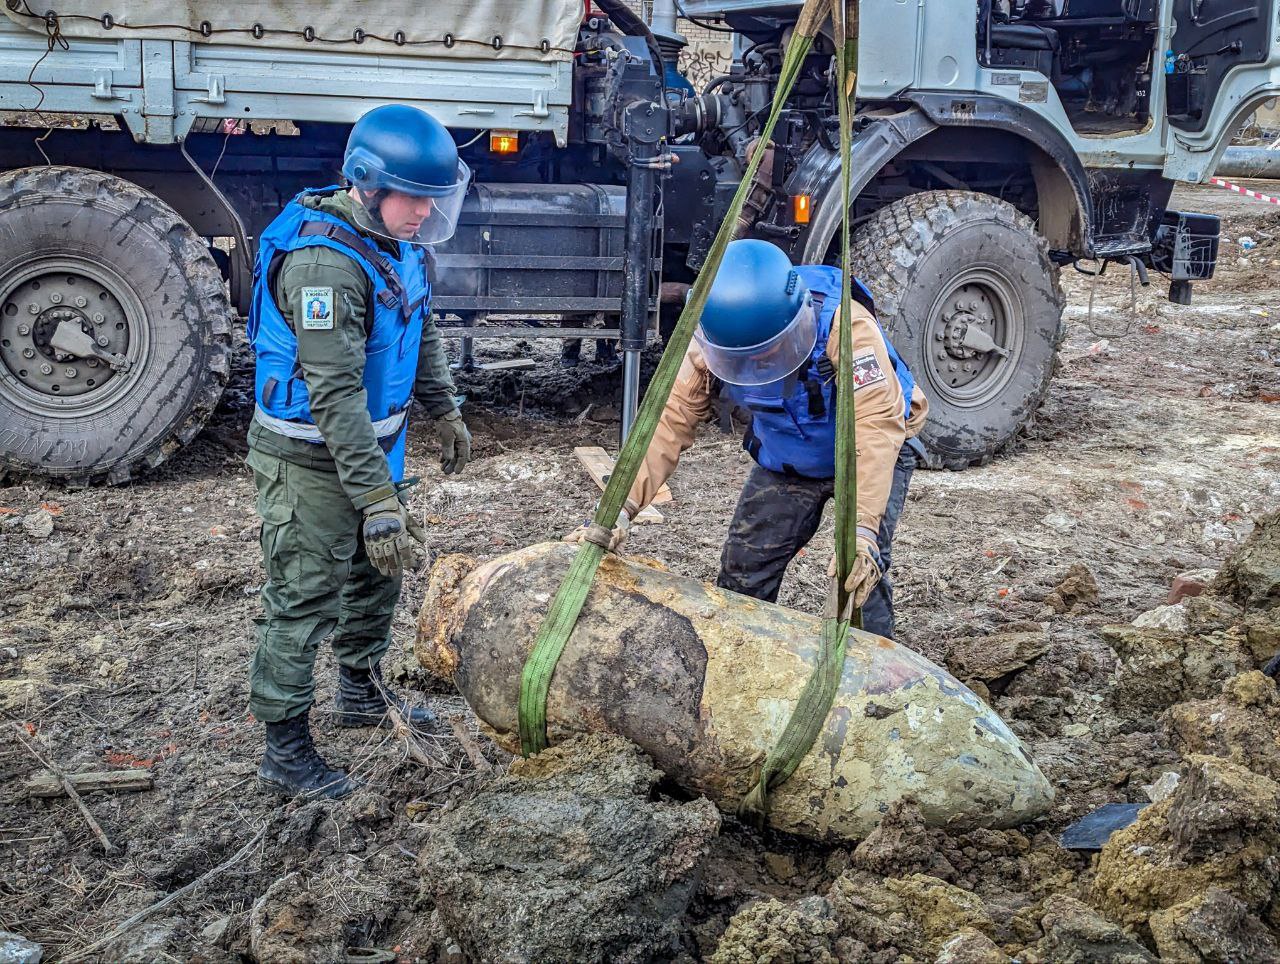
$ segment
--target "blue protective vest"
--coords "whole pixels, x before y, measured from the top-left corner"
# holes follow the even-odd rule
[[[255,384],[256,418],[267,427],[287,436],[323,445],[310,410],[308,391],[297,362],[297,338],[275,302],[270,288],[285,253],[311,246],[324,246],[343,253],[360,265],[370,279],[373,292],[371,319],[367,319],[363,380],[369,412],[395,482],[403,479],[406,416],[412,397],[424,322],[429,307],[430,289],[424,253],[420,247],[401,242],[399,258],[394,258],[339,218],[300,204],[303,195],[328,193],[340,189],[334,187],[298,194],[260,236],[247,334],[256,355]]]
[[[807,265],[795,269],[818,305],[817,337],[811,357],[795,374],[767,385],[747,387],[725,384],[722,390],[734,403],[750,410],[754,419],[742,444],[756,462],[767,470],[821,480],[835,476],[836,411],[834,379],[823,382],[816,368],[824,355],[841,295],[841,274],[838,268],[822,265]],[[881,330],[882,337],[904,396],[903,422],[910,413],[915,378]],[[874,300],[861,282],[854,278],[852,296],[874,315]]]

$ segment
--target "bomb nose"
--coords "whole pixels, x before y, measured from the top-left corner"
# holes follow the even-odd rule
[[[453,640],[456,629],[461,626],[476,595],[464,592],[463,581],[476,570],[478,563],[473,557],[463,554],[447,554],[438,558],[431,569],[422,606],[419,612],[414,650],[419,663],[432,675],[445,680],[452,680],[459,664],[459,653]]]

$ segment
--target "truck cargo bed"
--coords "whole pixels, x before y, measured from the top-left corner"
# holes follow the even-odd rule
[[[426,109],[449,127],[551,132],[560,145],[567,139],[572,63],[566,60],[439,56],[435,47],[424,47],[422,53],[396,54],[365,52],[358,45],[299,47],[128,38],[119,30],[122,39],[62,38],[66,46],[6,18],[0,18],[0,111],[119,116],[138,141],[165,145],[185,138],[187,132],[213,129],[224,119],[351,123],[378,102],[409,103]]]

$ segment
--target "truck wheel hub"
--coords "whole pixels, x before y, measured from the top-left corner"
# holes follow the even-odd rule
[[[75,326],[105,352],[125,357],[136,357],[146,346],[146,334],[130,321],[132,292],[97,266],[69,258],[48,258],[16,268],[7,278],[0,279],[0,391],[17,397],[33,408],[60,414],[85,414],[85,405],[95,408],[114,399],[133,380],[115,371],[101,358],[70,353],[53,347],[54,336],[62,325]]]
[[[959,311],[954,313],[948,318],[944,315],[946,323],[943,342],[946,352],[950,357],[961,360],[971,360],[984,353],[963,344],[970,326],[989,325],[992,320],[990,316],[979,317],[967,312]]]
[[[999,393],[1016,365],[1021,346],[1020,326],[1015,323],[1019,309],[1013,286],[996,271],[986,268],[975,268],[965,272],[942,291],[930,316],[926,372],[926,383],[936,394],[959,406],[979,405]]]

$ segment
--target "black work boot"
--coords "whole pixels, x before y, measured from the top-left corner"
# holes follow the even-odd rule
[[[370,670],[352,668],[339,664],[339,683],[336,697],[337,713],[336,722],[343,727],[392,726],[387,709],[392,706],[407,724],[416,728],[428,728],[436,724],[436,716],[430,710],[412,705],[387,689],[383,683],[380,666],[376,665]]]
[[[562,344],[561,349],[560,366],[563,368],[575,368],[579,365],[582,345],[581,339],[567,339]]]
[[[618,356],[615,340],[610,339],[596,339],[595,359],[596,363],[612,364],[617,362]]]
[[[330,767],[314,748],[309,728],[309,712],[305,712],[283,721],[266,723],[267,746],[258,774],[259,782],[265,787],[287,797],[302,795],[335,799],[341,798],[356,790],[359,784],[344,771]]]

